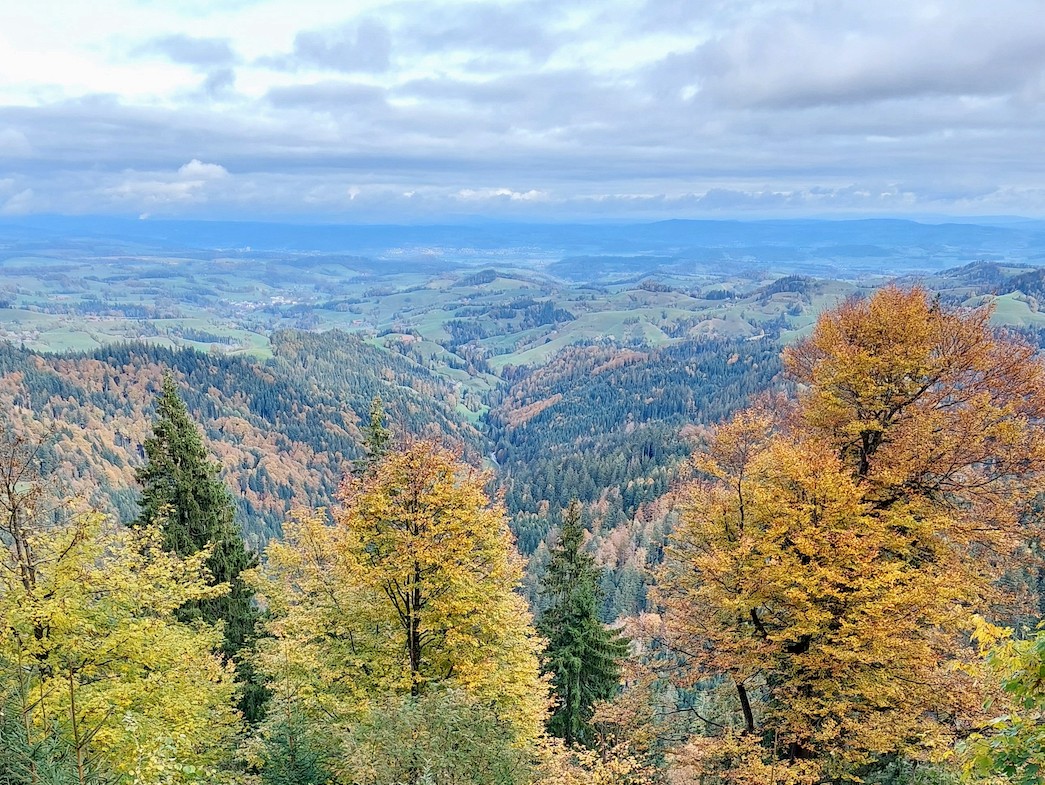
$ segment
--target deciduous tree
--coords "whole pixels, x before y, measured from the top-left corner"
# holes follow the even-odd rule
[[[207,586],[203,552],[185,559],[161,549],[162,535],[152,526],[135,533],[107,521],[100,513],[55,507],[42,519],[24,507],[13,533],[5,524],[0,576],[0,668],[5,710],[13,707],[21,727],[21,739],[30,754],[25,763],[33,783],[62,765],[70,781],[85,785],[100,777],[123,777],[129,782],[210,782],[218,780],[229,755],[238,720],[232,705],[234,690],[231,674],[214,651],[221,637],[215,628],[178,621],[174,611],[185,603],[208,599],[223,590]]]
[[[540,644],[523,600],[514,591],[521,575],[520,559],[514,552],[503,510],[490,502],[483,490],[486,478],[432,443],[419,442],[387,455],[364,474],[347,477],[342,494],[343,507],[328,521],[324,513],[300,513],[287,524],[285,542],[270,544],[258,585],[270,608],[269,639],[261,643],[258,665],[271,679],[274,696],[273,716],[306,716],[315,741],[335,758],[344,750],[349,726],[372,717],[371,709],[391,699],[419,700],[451,690],[503,722],[517,740],[534,739],[541,731],[547,699],[537,660]]]
[[[1013,637],[1011,631],[980,621],[976,630],[976,637],[984,655],[988,672],[1000,685],[999,695],[993,696],[986,707],[991,720],[965,742],[962,750],[967,773],[976,781],[1016,783],[1020,785],[1037,785],[1045,774],[1045,630],[1040,629],[1029,638],[1020,640]]]
[[[756,770],[783,781],[851,778],[891,753],[930,758],[949,747],[957,723],[971,709],[967,686],[945,663],[957,654],[973,609],[988,607],[994,596],[992,583],[1021,539],[1045,463],[1045,376],[1030,347],[992,332],[987,311],[947,311],[921,291],[886,287],[867,300],[851,300],[822,317],[810,338],[785,352],[785,359],[802,390],[795,408],[752,408],[720,428],[696,462],[704,478],[693,486],[686,514],[673,536],[660,591],[676,648],[692,658],[691,681],[728,679],[735,687],[736,718],[717,753],[705,740],[690,748],[694,759],[728,761],[736,782],[759,781]]]

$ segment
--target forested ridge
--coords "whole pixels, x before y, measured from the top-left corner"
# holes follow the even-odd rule
[[[269,362],[140,344],[113,345],[88,354],[46,355],[0,343],[0,387],[11,419],[47,418],[60,429],[59,438],[48,448],[53,466],[75,493],[85,491],[126,520],[136,513],[133,469],[141,464],[150,408],[165,371],[172,371],[182,383],[184,400],[212,444],[240,510],[237,519],[249,541],[259,548],[277,532],[292,503],[331,504],[346,463],[359,457],[360,421],[375,394],[380,396],[398,425],[411,434],[446,435],[474,455],[480,448],[480,435],[455,412],[450,386],[407,358],[377,349],[356,336],[335,332],[320,336],[290,331],[274,336],[275,355]]]
[[[501,473],[508,508],[516,515],[521,550],[530,554],[546,531],[532,530],[523,521],[547,520],[547,509],[562,510],[575,498],[586,504],[608,500],[607,513],[619,520],[632,519],[640,506],[664,496],[677,474],[678,465],[692,448],[677,433],[686,424],[712,424],[769,386],[780,370],[778,346],[771,342],[708,339],[682,342],[658,349],[624,349],[610,345],[569,348],[546,365],[513,378],[502,400],[488,414],[489,434]]]
[[[779,370],[778,348],[772,342],[703,339],[642,351],[607,343],[568,350],[544,368],[515,372],[505,385],[489,392],[490,413],[476,424],[463,408],[464,392],[414,360],[338,330],[320,334],[291,330],[272,335],[273,357],[266,361],[144,344],[114,345],[85,354],[43,354],[0,343],[0,386],[13,420],[51,419],[61,431],[47,450],[53,467],[72,492],[83,493],[125,521],[137,515],[133,472],[142,462],[151,404],[167,369],[182,382],[185,403],[212,446],[238,507],[237,521],[254,549],[278,534],[288,512],[296,505],[332,506],[346,465],[359,458],[360,426],[374,397],[380,397],[396,432],[447,442],[473,463],[492,456],[492,492],[503,490],[513,530],[524,556],[539,550],[526,579],[532,588],[560,511],[574,498],[581,501],[606,567],[606,615],[611,618],[643,609],[648,549],[656,549],[663,529],[659,501],[677,478],[692,445],[676,436],[686,423],[713,423],[770,384]]]
[[[1045,369],[1032,345],[990,326],[990,309],[955,309],[923,291],[890,286],[824,313],[809,336],[784,350],[769,340],[699,339],[654,348],[602,342],[569,348],[542,368],[507,371],[478,426],[460,388],[415,362],[344,333],[281,332],[267,362],[132,344],[75,355],[40,354],[6,344],[0,352],[0,531],[5,569],[0,574],[0,781],[4,785],[214,783],[275,785],[532,784],[736,785],[876,783],[1039,782],[1042,769],[1043,634],[1037,632],[1041,495],[1045,488]]]

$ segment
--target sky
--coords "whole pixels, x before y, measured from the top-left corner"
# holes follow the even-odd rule
[[[0,1],[0,215],[69,214],[372,223],[436,222],[471,217],[526,221],[838,216],[1045,216],[1045,15],[1041,0],[632,0],[93,0]]]

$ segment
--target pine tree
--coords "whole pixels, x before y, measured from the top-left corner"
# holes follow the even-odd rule
[[[547,605],[538,622],[538,630],[548,639],[547,664],[552,676],[552,686],[558,701],[549,722],[549,731],[565,740],[567,744],[578,743],[588,745],[593,741],[590,724],[594,702],[611,698],[619,686],[621,658],[625,655],[627,643],[616,630],[607,629],[599,620],[598,611],[601,601],[601,572],[591,555],[582,551],[584,529],[581,523],[580,504],[574,500],[564,513],[559,541],[554,549],[542,583],[541,596]]]
[[[179,396],[174,378],[167,374],[157,404],[157,417],[153,424],[153,436],[144,443],[147,461],[135,474],[143,488],[139,518],[132,524],[136,527],[160,524],[166,549],[183,557],[190,556],[208,546],[212,549],[206,564],[214,585],[228,583],[230,590],[226,595],[188,603],[179,610],[182,620],[199,619],[210,624],[222,621],[224,625],[223,655],[230,660],[252,645],[257,614],[252,602],[253,591],[240,578],[242,572],[257,565],[256,556],[249,552],[234,521],[234,508],[231,495],[219,476],[219,465],[209,459],[200,433]],[[265,693],[252,681],[249,665],[244,661],[239,664],[240,678],[246,686],[240,707],[249,721],[259,720]]]

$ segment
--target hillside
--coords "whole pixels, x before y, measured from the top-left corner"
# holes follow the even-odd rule
[[[155,396],[166,370],[174,373],[191,414],[199,422],[238,504],[240,524],[255,547],[277,534],[291,505],[329,505],[349,463],[360,455],[359,416],[365,416],[374,395],[381,396],[393,418],[407,431],[443,437],[476,456],[481,437],[465,419],[458,417],[452,388],[408,359],[376,349],[359,338],[334,332],[320,336],[287,332],[275,337],[276,354],[268,362],[137,344],[114,345],[88,354],[46,355],[0,343],[0,398],[11,421],[41,418],[59,428],[50,461],[73,493],[91,488],[91,495],[129,521],[136,513],[137,490],[132,471],[142,461],[141,446],[149,431]]]

